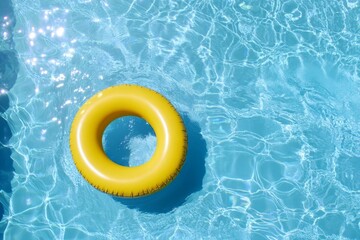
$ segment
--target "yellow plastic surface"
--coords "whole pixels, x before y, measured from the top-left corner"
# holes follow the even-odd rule
[[[93,186],[102,191],[113,195],[125,197],[137,197],[151,194],[161,189],[171,182],[179,172],[185,160],[187,148],[187,134],[182,119],[175,109],[168,100],[158,93],[154,91],[144,87],[133,85],[119,85],[104,90],[98,93],[88,100],[79,110],[75,117],[71,127],[70,138],[70,147],[73,158],[77,168],[86,180]],[[136,116],[145,119],[153,128],[157,138],[157,145],[154,153],[150,160],[139,166],[133,167],[123,166],[115,163],[108,158],[102,147],[102,136],[105,129],[110,122],[122,116]]]

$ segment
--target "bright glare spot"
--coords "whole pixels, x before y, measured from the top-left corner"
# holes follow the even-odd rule
[[[4,16],[4,20],[7,20],[8,18],[8,16]]]
[[[55,60],[56,59],[53,59],[49,60],[49,63],[57,66],[60,65],[59,61]]]
[[[85,72],[81,78],[82,79],[90,78],[89,77],[90,75],[86,73]]]
[[[1,94],[6,94],[8,92],[4,89],[0,89],[0,94],[3,95]]]
[[[69,48],[71,49],[67,49],[69,50],[65,53],[63,55],[68,58],[72,58],[74,56],[75,50],[74,48]]]
[[[38,31],[38,33],[43,34],[44,32],[44,30],[40,28]]]
[[[36,37],[36,33],[35,32],[31,32],[29,35],[30,40],[31,39],[35,39]]]
[[[58,78],[59,78],[60,82],[61,81],[65,80],[65,75],[64,74],[60,74]]]
[[[31,61],[31,63],[34,67],[37,63],[37,58],[32,58]]]
[[[248,5],[244,2],[243,2],[239,4],[240,7],[245,10],[249,10],[253,7],[250,5]]]
[[[78,87],[80,88],[74,90],[74,92],[78,92],[83,93],[86,91],[81,87]],[[76,99],[76,97],[73,98]],[[76,102],[75,100],[74,103]]]
[[[71,77],[75,77],[74,76],[81,73],[81,71],[80,71],[75,68],[71,71]]]
[[[50,120],[55,121],[59,120],[55,117],[54,117]]]
[[[61,27],[56,30],[56,34],[58,37],[62,37],[64,33],[64,31],[65,31],[63,27]]]
[[[357,1],[349,1],[348,0],[347,5],[350,9],[356,8],[358,5]],[[359,221],[359,225],[360,227],[360,223]]]
[[[39,91],[39,87],[36,87],[35,89],[35,93],[38,94],[40,90]]]
[[[30,41],[30,46],[34,46],[34,41]]]
[[[62,105],[68,105],[72,103],[72,101],[70,100],[69,100],[65,101],[66,102]]]
[[[65,76],[64,74],[60,74],[57,76],[51,76],[51,80],[56,82],[63,81],[64,81],[66,77]]]

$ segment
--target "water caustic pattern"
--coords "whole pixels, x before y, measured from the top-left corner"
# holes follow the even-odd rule
[[[9,92],[10,107],[3,115],[11,127],[13,135],[8,144],[12,149],[14,172],[11,195],[7,194],[9,205],[0,224],[6,239],[264,239],[358,239],[360,235],[360,77],[360,4],[358,0],[220,1],[187,1],[43,0],[13,0],[16,25],[11,34],[2,28],[1,42],[12,40],[18,55],[20,67],[17,82]],[[94,189],[77,172],[71,158],[68,143],[70,124],[77,110],[86,99],[103,88],[122,83],[138,84],[152,88],[167,97],[181,113],[198,124],[207,149],[204,161],[205,174],[202,179],[202,189],[189,195],[185,202],[166,212],[151,213],[130,207]]]

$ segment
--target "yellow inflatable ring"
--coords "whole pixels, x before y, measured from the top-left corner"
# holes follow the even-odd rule
[[[79,171],[88,182],[99,190],[113,195],[125,197],[137,197],[151,194],[163,188],[174,179],[179,172],[184,162],[187,148],[187,134],[182,119],[175,109],[167,99],[158,93],[147,88],[134,85],[120,85],[103,90],[89,99],[79,110],[75,117],[71,127],[70,136],[70,148],[76,166]],[[153,128],[157,138],[157,145],[154,153],[150,160],[139,166],[133,167],[122,166],[110,160],[105,153],[102,147],[102,136],[105,129],[108,124],[115,119],[124,116],[136,116],[145,119]]]

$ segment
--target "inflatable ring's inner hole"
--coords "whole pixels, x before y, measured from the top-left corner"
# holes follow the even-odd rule
[[[131,167],[138,166],[148,161],[155,152],[156,144],[156,138],[154,130],[148,122],[141,118],[133,116],[124,116],[126,117],[121,117],[114,120],[106,127],[102,137],[102,146],[109,159],[120,165]]]

